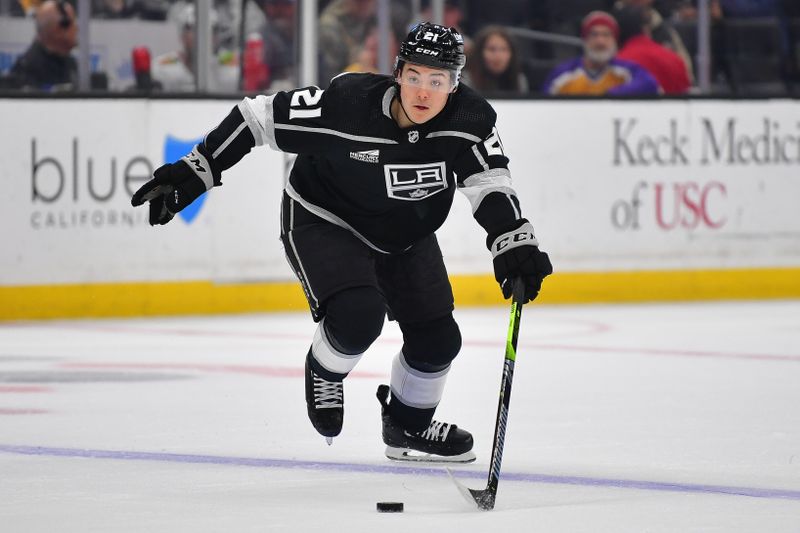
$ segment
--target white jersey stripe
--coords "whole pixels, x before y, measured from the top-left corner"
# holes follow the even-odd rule
[[[255,98],[245,98],[237,105],[251,131],[255,139],[257,146],[267,144],[273,149],[278,150],[274,132],[274,116],[272,107],[274,96],[259,95]]]
[[[216,159],[220,155],[241,132],[246,127],[248,123],[244,122],[239,125],[229,137],[216,149],[212,155],[212,159]]]
[[[319,306],[319,301],[314,293],[302,262],[298,253],[296,247],[293,237],[294,221],[294,201],[290,198],[290,212],[289,231],[286,233],[296,261],[300,268],[303,277],[304,283],[308,290],[309,294],[313,299],[315,303],[315,307]]]
[[[515,203],[511,195],[507,193],[506,195],[508,198],[511,205],[516,218],[516,219],[520,219],[521,218],[521,214],[517,208]]]
[[[460,184],[459,189],[469,200],[471,205],[473,214],[476,212],[484,198],[492,192],[498,192],[507,195],[516,195],[515,190],[511,186],[511,177],[508,169],[500,168],[488,170],[474,174],[466,179]]]
[[[489,170],[489,166],[478,150],[477,144],[476,144],[472,146],[472,150],[475,156],[479,163],[483,167],[484,171],[488,171]]]
[[[390,139],[375,137],[353,135],[335,130],[326,128],[321,128],[284,124],[274,124],[274,129],[276,129],[314,133],[318,133],[337,136],[350,140],[369,143],[392,144],[398,144],[398,142]]]
[[[477,143],[483,141],[480,137],[467,133],[459,131],[445,130],[441,131],[437,131],[431,132],[426,135],[426,138],[432,138],[450,136],[463,138],[471,141]]]

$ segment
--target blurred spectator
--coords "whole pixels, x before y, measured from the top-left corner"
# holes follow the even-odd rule
[[[355,62],[347,66],[344,70],[347,72],[363,72],[380,73],[378,57],[379,49],[379,35],[377,27],[373,27],[367,37]],[[389,54],[392,59],[397,55],[398,49],[398,44],[392,31],[389,36],[390,40]],[[383,72],[383,74],[389,74],[389,72]]]
[[[333,0],[323,11],[320,16],[319,27],[319,46],[322,62],[320,69],[320,80],[328,80],[343,71],[349,65],[356,60],[363,44],[374,23],[376,6],[376,0]]]
[[[195,27],[196,21],[194,4],[185,4],[177,15],[176,19],[179,29],[179,35],[182,49],[164,54],[155,58],[152,67],[152,78],[162,85],[164,91],[171,92],[190,92],[195,90]],[[215,91],[233,91],[237,89],[238,79],[238,68],[235,57],[230,51],[220,50],[217,54],[212,54],[212,64],[210,65],[209,88]],[[212,28],[216,28],[218,17],[216,11],[212,9],[210,13]],[[217,50],[216,43],[212,43],[212,49]],[[215,40],[217,31],[212,31],[212,35]]]
[[[33,16],[38,8],[43,2],[43,0],[11,0],[10,13],[13,16]]]
[[[132,2],[125,0],[91,0],[92,18],[113,19],[132,17],[135,13],[135,7]]]
[[[243,0],[213,0],[213,9],[217,12],[218,22],[216,40],[219,47],[234,51],[239,48],[240,29],[243,16],[244,16],[244,35],[249,35],[254,32],[260,32],[266,21],[265,15],[257,0],[247,0],[244,4],[244,15],[242,14]]]
[[[406,37],[410,30],[418,21],[412,21],[411,1],[407,0],[390,0],[389,4],[390,8],[390,23],[395,38],[399,43]],[[421,4],[424,4],[425,0],[422,0]],[[444,13],[447,13],[446,8]]]
[[[146,20],[151,20],[162,21],[166,20],[169,8],[172,3],[174,3],[174,0],[137,0],[137,13],[140,18]]]
[[[262,6],[267,19],[260,31],[264,45],[264,62],[269,68],[271,73],[273,87],[277,82],[292,88],[296,85],[294,80],[296,71],[296,16],[297,12],[296,0],[262,0]]]
[[[581,34],[584,41],[584,56],[563,63],[555,68],[544,85],[543,92],[553,95],[637,95],[656,94],[660,91],[656,80],[644,69],[633,63],[615,58],[619,33],[619,27],[613,16],[606,12],[595,11],[590,13],[584,18],[581,28]]]
[[[471,53],[469,53],[463,80],[466,84],[480,92],[487,93],[503,92],[520,94],[529,92],[528,82],[521,70],[519,56],[515,43],[506,30],[499,26],[489,26],[480,31],[475,39]]]
[[[545,0],[546,10],[546,17],[549,22],[549,27],[552,32],[571,35],[579,33],[582,21],[586,14],[595,11],[608,11],[613,5],[614,0]]]
[[[641,7],[629,6],[614,12],[620,27],[620,36],[619,41],[622,47],[616,57],[638,64],[655,77],[665,94],[685,94],[689,89],[691,84],[686,66],[680,56],[668,48],[659,44],[647,35],[649,29],[646,10]]]
[[[467,55],[470,54],[473,44],[472,37],[465,32],[463,23],[465,18],[461,0],[444,0],[444,13],[442,22],[444,26],[456,28],[461,34],[464,41],[464,50]],[[425,21],[433,21],[433,12],[431,0],[421,0],[420,20]]]
[[[442,25],[455,28],[464,36],[463,28],[464,14],[461,4],[461,0],[444,0],[444,9]],[[433,21],[433,15],[432,0],[421,0],[420,19],[424,21]]]
[[[211,0],[211,6],[215,14],[216,23],[214,36],[216,49],[223,48],[229,50],[238,50],[239,46],[242,0]],[[259,32],[265,21],[265,15],[257,0],[245,0],[244,5],[244,35],[247,36],[254,32]],[[197,0],[137,0],[141,2],[152,2],[165,1],[169,3],[166,20],[177,23],[187,5],[194,5]],[[210,0],[200,0],[207,3]]]
[[[671,16],[674,20],[682,22],[692,22],[697,20],[697,0],[677,0],[672,5]],[[709,0],[709,10],[710,16],[713,21],[719,21],[722,17],[722,11],[720,5],[719,0]]]
[[[77,45],[78,30],[74,9],[69,3],[47,0],[41,4],[35,13],[36,36],[32,44],[23,55],[19,57],[10,72],[11,84],[18,87],[29,87],[39,89],[74,89],[77,79],[77,61],[69,54]]]
[[[469,34],[476,35],[484,26],[493,25],[527,27],[532,17],[533,4],[539,2],[532,2],[528,0],[465,0],[467,16],[466,29]]]
[[[105,19],[139,18],[149,20],[165,20],[171,4],[175,4],[175,0],[91,0],[92,11],[91,14],[92,18]]]
[[[692,59],[680,35],[672,26],[670,22],[664,20],[661,14],[654,7],[654,0],[618,0],[616,3],[616,9],[622,9],[628,7],[634,7],[642,9],[648,34],[653,41],[672,50],[679,55],[686,67],[690,82],[694,79]]]
[[[727,18],[767,17],[772,17],[782,15],[782,8],[781,0],[719,0],[723,15]]]

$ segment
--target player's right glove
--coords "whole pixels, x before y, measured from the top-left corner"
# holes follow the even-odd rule
[[[554,272],[548,254],[539,250],[532,226],[526,219],[520,219],[515,222],[513,226],[501,229],[487,237],[487,245],[492,252],[495,277],[499,284],[505,298],[510,298],[513,288],[513,281],[518,278],[522,279],[525,287],[525,293],[524,302],[529,302],[536,298],[540,290],[543,279]]]
[[[179,212],[212,187],[221,185],[221,177],[219,173],[213,171],[207,159],[203,154],[198,145],[191,152],[176,162],[163,165],[154,171],[154,177],[139,189],[133,196],[131,202],[134,207],[141,205],[145,202],[150,203],[149,221],[150,225],[162,225],[167,223]]]

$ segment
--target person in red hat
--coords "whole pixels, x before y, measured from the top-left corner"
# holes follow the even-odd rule
[[[617,46],[620,31],[616,20],[611,14],[601,11],[593,11],[584,18],[581,28],[581,33],[584,44],[584,54],[580,57],[562,63],[551,72],[543,87],[543,93],[554,95],[639,95],[658,94],[660,90],[658,83],[651,74],[637,64],[616,58]]]

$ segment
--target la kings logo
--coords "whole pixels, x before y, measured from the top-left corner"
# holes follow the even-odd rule
[[[387,192],[389,197],[401,200],[414,201],[422,200],[448,188],[444,162],[424,164],[392,164],[384,166]]]

